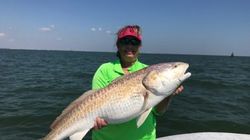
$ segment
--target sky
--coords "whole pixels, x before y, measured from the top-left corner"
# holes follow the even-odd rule
[[[146,53],[188,54],[211,55],[230,55],[233,51],[235,55],[244,56],[250,56],[250,0],[153,0],[139,0],[135,1],[129,0],[37,0],[0,0],[0,48],[21,49],[52,50],[94,51],[103,52],[115,52],[116,48],[115,44],[116,38],[116,32],[123,26],[136,24],[142,27],[143,44],[141,52]]]

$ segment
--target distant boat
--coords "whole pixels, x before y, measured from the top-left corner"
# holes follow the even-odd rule
[[[232,52],[230,56],[230,57],[234,57],[234,53]]]

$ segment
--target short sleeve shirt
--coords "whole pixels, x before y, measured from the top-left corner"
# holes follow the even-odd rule
[[[92,139],[95,140],[155,140],[156,138],[156,129],[155,131],[156,122],[155,115],[151,112],[143,124],[138,128],[137,127],[136,123],[136,119],[120,124],[110,124],[106,126],[99,130],[93,130],[92,133]],[[115,60],[117,61],[105,63],[100,66],[96,72],[93,78],[92,85],[92,89],[98,89],[103,88],[110,84],[112,81],[121,76],[125,74],[124,73],[122,69],[121,64],[119,60]],[[132,66],[127,69],[131,73],[147,67],[147,65],[142,63],[137,60]]]

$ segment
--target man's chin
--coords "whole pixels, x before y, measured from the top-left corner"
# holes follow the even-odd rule
[[[129,62],[135,62],[136,60],[136,58],[134,57],[126,57],[126,61]]]

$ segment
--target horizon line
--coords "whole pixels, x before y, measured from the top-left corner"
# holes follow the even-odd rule
[[[91,52],[95,53],[93,52],[97,53],[95,52],[100,53],[115,53],[117,52],[107,51],[92,51],[84,50],[86,51],[82,50],[63,50],[57,49],[59,50],[55,49],[38,49],[22,48],[0,48],[0,50],[20,50],[35,51],[61,51],[76,52]],[[172,55],[186,55],[201,56],[229,56],[230,58],[231,52],[229,55],[225,55],[221,54],[222,55],[214,54],[186,54],[182,53],[184,54],[180,53],[156,53],[144,52],[140,52],[140,54],[144,54],[148,55],[146,54],[165,55],[163,54]],[[234,57],[250,57],[250,56],[242,55],[234,55]],[[232,53],[234,53],[233,51]]]

